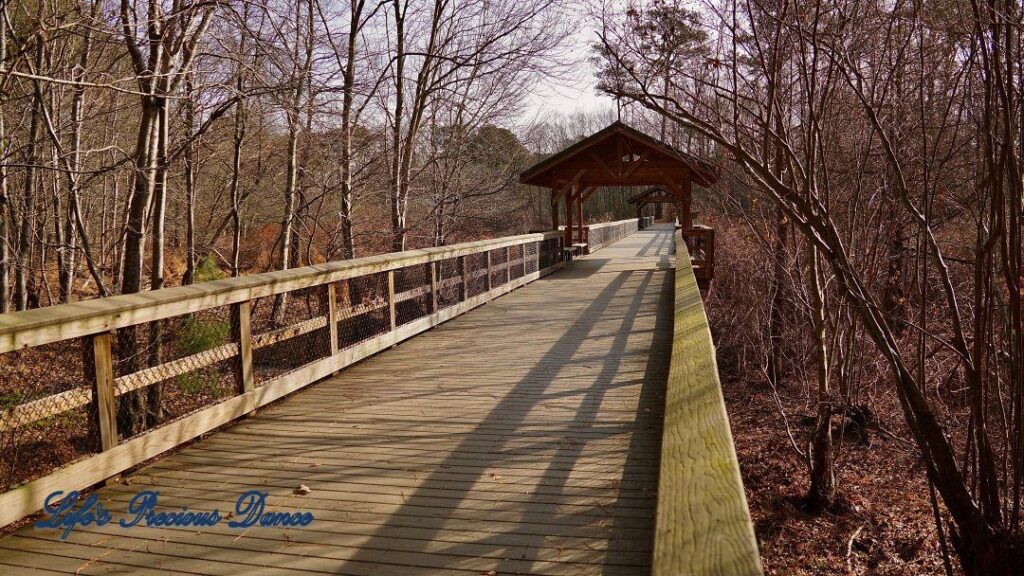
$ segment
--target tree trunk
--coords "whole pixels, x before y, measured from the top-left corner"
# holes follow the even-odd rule
[[[150,290],[158,290],[164,287],[165,280],[164,266],[165,240],[165,224],[168,168],[167,148],[168,136],[168,102],[164,96],[160,95],[157,100],[158,104],[156,131],[156,152],[154,178],[152,216],[152,227],[153,235],[151,261]],[[146,394],[147,403],[146,418],[146,427],[150,428],[160,423],[163,419],[162,392],[163,384],[157,383],[149,387]],[[149,366],[157,366],[163,362],[162,351],[163,321],[159,320],[149,323]]]
[[[134,165],[135,179],[127,210],[122,257],[121,293],[138,293],[142,287],[143,254],[145,243],[147,210],[154,191],[154,173],[153,166],[155,131],[159,111],[154,98],[144,97],[136,142]],[[126,437],[136,434],[143,429],[147,409],[141,391],[131,391],[119,397],[117,409],[118,430]],[[137,327],[129,327],[118,330],[118,355],[122,364],[121,373],[137,372],[141,367],[138,348]]]
[[[394,125],[392,130],[393,154],[391,170],[390,203],[392,234],[392,251],[403,251],[406,245],[405,216],[405,207],[404,200],[407,184],[403,179],[403,158],[406,146],[411,146],[411,142],[403,141],[403,117],[405,113],[404,76],[405,58],[404,33],[405,13],[402,9],[402,0],[394,0],[396,32],[395,73],[395,94]]]
[[[817,367],[817,420],[809,452],[810,462],[810,484],[806,500],[808,507],[816,511],[822,511],[830,506],[835,496],[835,478],[833,462],[832,427],[832,417],[833,411],[830,393],[829,359],[826,329],[825,298],[817,248],[811,247],[811,261],[812,259],[810,286],[812,305],[814,342]]]
[[[773,264],[770,311],[769,317],[768,378],[773,387],[780,387],[783,383],[784,366],[782,326],[784,315],[783,311],[785,299],[784,295],[786,256],[786,237],[788,232],[787,219],[782,209],[776,209],[777,219],[775,241],[773,252]]]
[[[0,313],[7,313],[9,309],[9,271],[10,259],[9,244],[9,232],[12,209],[9,198],[7,162],[0,162]],[[7,4],[5,3],[0,9],[0,63],[6,65],[7,51]],[[5,107],[8,97],[4,88],[4,83],[0,81],[0,143],[6,141]]]
[[[26,166],[24,173],[21,222],[18,245],[18,258],[15,283],[15,306],[18,311],[28,309],[32,297],[29,292],[34,292],[31,285],[33,281],[31,277],[31,257],[32,245],[35,235],[36,204],[35,191],[35,165],[37,161],[37,141],[39,137],[42,95],[37,92],[33,97],[27,147],[25,156]],[[36,50],[35,61],[35,70],[42,70],[44,55],[44,44],[40,43]]]
[[[184,104],[184,127],[185,137],[190,140],[183,154],[183,173],[185,185],[186,263],[186,269],[182,281],[183,286],[195,283],[196,263],[195,230],[194,222],[195,212],[196,171],[195,166],[195,152],[192,138],[195,130],[196,110],[194,88],[191,75],[186,80],[186,94]]]
[[[241,236],[240,195],[240,185],[242,152],[245,135],[244,101],[239,101],[236,105],[233,141],[232,162],[232,172],[230,184],[232,236],[231,263],[231,273],[234,278],[240,274],[239,260]],[[237,86],[240,91],[242,82],[240,78]]]
[[[355,257],[352,221],[352,162],[353,112],[355,81],[355,55],[357,35],[363,2],[353,1],[351,5],[351,13],[346,61],[343,77],[343,92],[340,147],[341,191],[339,219],[343,259],[351,259]]]

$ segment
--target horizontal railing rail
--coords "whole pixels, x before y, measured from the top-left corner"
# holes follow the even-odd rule
[[[719,379],[714,347],[689,253],[681,233],[677,231],[675,238],[676,253],[673,340],[666,394],[652,573],[656,576],[750,576],[763,574],[756,540],[750,517]]]
[[[562,267],[564,237],[556,231],[381,255],[0,315],[0,527],[42,509],[45,497],[55,490],[79,490],[103,481],[371,355]]]

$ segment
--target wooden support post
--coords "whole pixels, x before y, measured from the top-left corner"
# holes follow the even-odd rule
[[[92,405],[99,435],[101,451],[106,451],[118,446],[118,435],[116,415],[116,400],[114,386],[114,372],[112,354],[112,341],[113,337],[111,332],[104,332],[85,338],[84,350],[86,362],[87,378],[91,382],[93,396]]]
[[[489,293],[492,288],[492,261],[491,252],[489,249],[486,253],[487,259],[487,289]],[[556,228],[557,231],[557,225]]]
[[[239,345],[239,353],[235,362],[235,374],[239,393],[242,394],[254,390],[254,383],[252,363],[253,356],[251,338],[251,301],[244,301],[231,306],[232,326],[232,340]]]
[[[468,265],[467,256],[461,256],[462,272],[462,278],[463,296],[462,300],[464,301],[469,298],[469,286]]]
[[[433,261],[429,263],[430,269],[431,295],[431,312],[438,312],[438,302],[437,279],[437,261]]]
[[[552,188],[551,195],[550,203],[552,222],[552,230],[558,230],[560,222],[559,221],[559,206],[555,190]]]
[[[329,339],[331,355],[337,354],[339,350],[338,333],[338,317],[336,291],[336,285],[332,282],[325,284],[326,288],[327,307]]]
[[[577,208],[577,242],[581,244],[585,243],[584,232],[583,205],[583,198],[581,193],[576,206]]]
[[[510,249],[510,245],[505,248],[506,252],[505,270],[506,274],[506,283],[510,282],[511,278],[511,260],[510,256],[511,254]]]
[[[390,324],[390,330],[395,331],[397,324],[397,320],[395,300],[395,289],[394,270],[389,270],[387,275],[388,287],[388,301]]]
[[[566,220],[566,227],[564,239],[564,248],[569,248],[572,246],[573,224],[573,216],[574,212],[573,199],[573,192],[575,191],[575,187],[565,194]]]

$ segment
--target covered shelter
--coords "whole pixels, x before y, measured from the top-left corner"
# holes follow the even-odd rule
[[[670,203],[675,206],[679,225],[692,255],[713,262],[713,229],[694,225],[691,208],[692,185],[708,187],[718,181],[717,168],[711,163],[683,151],[618,121],[527,168],[519,177],[522,183],[549,189],[553,230],[560,228],[559,204],[563,202],[565,210],[565,246],[569,249],[586,248],[582,205],[601,186],[650,187],[636,196],[639,207],[653,202]],[[706,276],[705,281],[710,282],[711,268],[705,266],[699,276]]]
[[[677,200],[673,194],[662,186],[653,186],[642,191],[632,195],[628,198],[628,202],[636,208],[636,212],[637,218],[640,218],[645,207],[650,204],[670,204],[675,205]]]

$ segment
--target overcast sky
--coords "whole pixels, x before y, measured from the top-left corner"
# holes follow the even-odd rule
[[[582,26],[570,41],[565,56],[573,62],[573,72],[562,80],[539,83],[534,93],[528,98],[527,113],[530,117],[544,116],[550,113],[570,114],[579,111],[587,112],[611,107],[614,103],[612,99],[596,93],[595,88],[596,82],[594,65],[589,61],[592,55],[590,45],[595,41],[594,30],[589,26]]]

